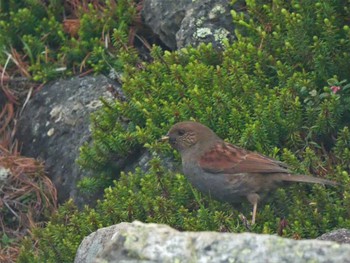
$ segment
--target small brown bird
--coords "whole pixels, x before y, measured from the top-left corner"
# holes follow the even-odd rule
[[[208,194],[218,200],[233,203],[241,202],[242,198],[246,198],[253,206],[252,224],[254,224],[256,216],[257,206],[261,194],[270,191],[286,182],[296,182],[315,183],[331,185],[336,185],[336,183],[331,181],[304,175],[292,175],[288,169],[286,164],[268,157],[261,154],[249,151],[226,142],[221,139],[209,128],[199,123],[190,121],[176,123],[162,140],[168,140],[171,146],[180,152],[182,159],[183,172],[193,186],[203,193]]]

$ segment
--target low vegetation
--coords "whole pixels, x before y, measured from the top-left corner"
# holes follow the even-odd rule
[[[123,70],[122,80],[127,101],[104,102],[104,106],[92,116],[93,145],[82,146],[79,163],[85,168],[95,171],[95,178],[84,181],[81,185],[93,189],[95,185],[107,185],[104,198],[94,208],[88,207],[79,212],[71,201],[61,206],[45,227],[35,229],[31,238],[27,238],[23,243],[20,262],[72,262],[77,248],[83,237],[99,228],[124,221],[140,220],[144,222],[164,223],[181,230],[209,230],[239,232],[246,230],[238,215],[241,211],[250,219],[251,206],[247,203],[233,209],[229,204],[220,203],[200,194],[190,186],[180,171],[169,171],[164,165],[164,157],[173,158],[175,163],[180,164],[179,155],[168,146],[157,141],[175,122],[191,119],[199,121],[212,128],[221,137],[231,142],[251,150],[255,150],[288,163],[295,172],[331,179],[341,183],[338,187],[299,184],[273,192],[258,209],[257,222],[252,231],[258,233],[278,233],[286,237],[301,238],[312,238],[334,228],[350,227],[350,134],[349,130],[350,118],[350,86],[349,82],[350,54],[350,29],[348,23],[350,11],[346,0],[327,1],[247,1],[246,13],[232,12],[237,41],[231,44],[227,43],[224,51],[215,50],[209,45],[189,47],[173,52],[164,51],[155,45],[151,51],[152,62],[140,62],[134,50],[122,45],[122,41],[114,42],[120,53],[106,65]],[[132,173],[116,173],[120,168],[115,166],[115,159],[144,147],[153,154],[149,170],[145,172],[139,169]],[[93,50],[106,50],[99,44],[91,43]],[[92,11],[85,14],[90,20],[95,21]],[[111,20],[108,29],[119,28]],[[77,46],[72,50],[82,50]]]

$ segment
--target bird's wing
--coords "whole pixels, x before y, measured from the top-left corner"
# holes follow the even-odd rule
[[[248,173],[290,173],[286,165],[286,164],[260,154],[246,150],[228,143],[224,142],[218,142],[215,146],[203,155],[201,157],[199,160],[199,166],[205,171],[213,173],[222,173],[229,174]]]

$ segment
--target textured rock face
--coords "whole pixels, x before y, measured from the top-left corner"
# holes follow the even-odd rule
[[[75,259],[75,263],[90,263],[95,262],[97,254],[102,251],[105,246],[109,240],[112,240],[114,235],[123,231],[123,229],[127,228],[127,223],[120,223],[122,224],[115,225],[108,227],[102,228],[93,233],[86,237],[84,239],[79,248]]]
[[[194,1],[186,13],[186,15],[182,21],[180,29],[176,34],[177,47],[180,48],[190,45],[197,46],[201,43],[212,43],[215,48],[222,48],[225,40],[232,42],[235,39],[234,34],[234,27],[230,11],[232,7],[229,5],[229,1],[225,0],[205,0],[203,1]]]
[[[94,111],[102,105],[99,97],[104,97],[107,99],[115,99],[112,94],[121,92],[118,84],[101,75],[96,77],[88,76],[82,78],[76,77],[65,80],[59,80],[47,85],[31,99],[24,111],[19,122],[18,132],[17,136],[23,144],[22,154],[28,156],[40,159],[45,161],[45,167],[50,178],[57,188],[59,202],[63,202],[69,198],[73,198],[79,206],[90,201],[79,198],[76,185],[83,175],[87,175],[82,172],[76,162],[79,154],[79,149],[82,144],[90,140],[89,121],[90,113]]]
[[[346,229],[339,229],[326,233],[316,239],[321,240],[333,241],[338,243],[342,243],[350,244],[350,230]]]
[[[231,7],[229,1],[223,0],[205,0],[197,1],[185,0],[175,1],[153,0],[144,0],[143,5],[142,16],[146,25],[152,29],[154,33],[158,35],[161,41],[172,50],[178,49],[190,45],[196,46],[202,43],[212,43],[215,48],[221,48],[225,39],[231,41],[235,40],[234,33],[234,26],[232,22],[232,18],[230,12],[232,8],[239,12],[244,10],[244,1],[239,1]]]
[[[174,50],[177,48],[176,43],[176,35],[181,25],[182,20],[185,16],[187,8],[191,4],[192,0],[165,1],[163,0],[144,0],[143,5],[142,16],[145,24],[151,28],[154,33],[158,35],[161,41],[168,47],[172,50]]]
[[[101,263],[106,262],[226,262],[299,262],[350,262],[350,245],[346,244],[342,245],[334,242],[314,240],[306,240],[298,241],[274,236],[245,233],[241,234],[208,232],[179,232],[165,225],[145,224],[138,222],[124,223],[101,229],[85,238],[79,248],[74,263],[91,262]]]

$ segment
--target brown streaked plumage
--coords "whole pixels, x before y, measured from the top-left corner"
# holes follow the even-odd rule
[[[174,125],[163,139],[167,139],[172,147],[180,152],[182,159],[183,172],[189,180],[191,184],[203,193],[210,194],[213,198],[232,203],[239,202],[245,197],[253,206],[252,224],[255,224],[257,205],[261,194],[272,190],[286,182],[296,182],[315,183],[331,185],[337,185],[332,181],[304,175],[292,175],[286,164],[258,153],[249,151],[226,142],[221,139],[209,128],[197,122],[185,121]]]

